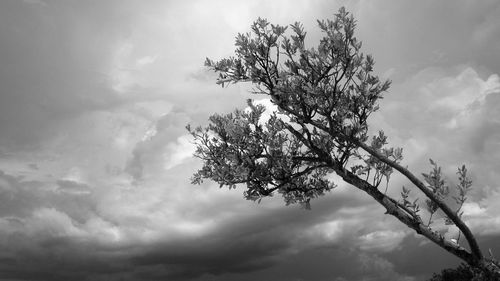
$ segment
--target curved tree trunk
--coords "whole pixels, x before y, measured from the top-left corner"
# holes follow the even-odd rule
[[[351,172],[339,166],[335,171],[343,180],[363,191],[373,198],[379,203],[387,209],[386,213],[393,216],[410,228],[414,230],[419,234],[424,236],[445,250],[456,256],[469,264],[475,263],[475,258],[472,254],[462,247],[447,240],[443,236],[438,233],[433,231],[428,227],[419,219],[406,212],[400,207],[396,201],[378,190],[376,187],[358,177]]]
[[[445,214],[459,229],[464,235],[469,245],[472,254],[474,258],[474,262],[478,262],[483,259],[483,255],[476,240],[474,236],[468,227],[458,216],[451,208],[434,195],[421,181],[405,168],[391,160],[385,157],[362,142],[356,141],[356,144],[363,148],[367,152],[382,162],[390,166],[401,173],[409,180],[431,200],[442,210]]]
[[[410,212],[406,212],[402,206],[398,202],[381,192],[374,186],[342,167],[336,166],[334,170],[344,181],[354,186],[363,191],[373,198],[379,203],[387,209],[386,213],[393,216],[410,228],[414,230],[419,234],[425,237],[440,247],[464,261],[470,266],[478,270],[477,276],[477,280],[486,281],[491,281],[500,280],[500,265],[496,261],[485,258],[481,255],[480,258],[459,245],[446,240],[442,235],[434,231],[423,223],[420,218],[412,216]]]

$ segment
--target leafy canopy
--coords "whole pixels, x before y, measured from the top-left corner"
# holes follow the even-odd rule
[[[210,117],[210,125],[205,128],[188,128],[198,142],[198,148],[195,155],[205,161],[203,167],[194,175],[193,182],[200,183],[205,177],[232,188],[241,182],[247,185],[246,198],[254,200],[271,195],[274,190],[281,193],[287,203],[302,203],[308,205],[310,199],[323,194],[335,186],[327,177],[333,170],[334,166],[345,167],[350,162],[352,171],[358,174],[367,174],[373,167],[376,172],[375,183],[379,184],[382,178],[391,174],[391,168],[372,157],[360,154],[352,140],[363,142],[368,139],[368,117],[378,109],[377,102],[390,85],[390,81],[381,81],[373,72],[374,59],[360,52],[361,44],[354,36],[355,20],[342,7],[333,20],[317,21],[324,36],[316,48],[305,48],[306,33],[300,23],[291,24],[291,34],[287,35],[288,28],[272,24],[260,18],[253,24],[251,33],[239,34],[236,38],[236,56],[215,62],[207,58],[205,65],[219,73],[218,84],[223,84],[248,81],[255,85],[253,93],[268,95],[278,108],[266,122],[261,121],[265,108],[248,101],[248,109],[224,115],[215,114]],[[387,139],[382,132],[372,140],[372,148],[383,151],[386,156],[396,161],[402,159],[402,149],[383,149]]]

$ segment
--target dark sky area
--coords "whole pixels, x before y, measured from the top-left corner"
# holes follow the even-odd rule
[[[357,18],[357,36],[363,43],[363,52],[374,55],[376,73],[394,82],[370,122],[374,130],[383,129],[392,145],[405,148],[403,164],[418,175],[429,170],[428,158],[437,160],[452,187],[456,182],[456,167],[466,163],[475,183],[462,215],[486,252],[489,247],[500,257],[500,107],[500,1],[404,1],[396,0],[368,1],[292,0],[268,1],[89,1],[3,0],[0,5],[0,280],[68,280],[291,281],[424,280],[443,268],[457,266],[460,261],[401,225],[361,191],[339,181],[335,190],[313,202],[311,211],[288,205],[278,196],[257,203],[243,200],[243,187],[232,190],[221,189],[210,181],[194,187],[189,180],[201,163],[192,157],[194,148],[185,124],[205,124],[209,114],[244,108],[249,97],[273,110],[265,96],[252,96],[242,84],[222,89],[214,83],[216,76],[202,67],[205,57],[217,59],[233,54],[235,35],[249,31],[250,24],[260,16],[283,26],[298,21],[304,23],[311,45],[320,37],[315,19],[332,18],[342,5]],[[457,236],[458,231],[437,219],[435,227],[448,238]],[[405,181],[395,175],[388,190],[397,195]]]

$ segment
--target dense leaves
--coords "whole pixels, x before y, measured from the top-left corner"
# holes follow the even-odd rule
[[[335,187],[325,176],[333,171],[327,165],[323,163],[297,138],[292,135],[286,130],[287,124],[274,112],[263,125],[260,121],[265,109],[262,105],[255,106],[249,101],[249,109],[244,111],[239,110],[223,116],[216,114],[210,117],[211,124],[205,130],[200,127],[194,129],[188,128],[200,143],[195,155],[205,161],[204,167],[193,176],[193,183],[200,183],[203,178],[211,178],[222,186],[226,185],[232,188],[239,183],[247,183],[245,197],[254,200],[271,195],[273,191],[281,192],[287,203],[304,203],[308,208],[310,199],[316,197]]]
[[[442,272],[438,274],[434,273],[431,279],[427,280],[430,281],[471,281],[474,276],[472,271],[469,266],[465,265],[466,264],[461,264],[458,268],[454,269],[446,269],[442,270]]]
[[[427,281],[499,281],[498,277],[495,276],[485,271],[479,270],[477,268],[473,268],[467,265],[462,263],[455,269],[445,269],[438,273],[434,273],[431,279]]]
[[[373,73],[373,58],[360,53],[361,44],[354,36],[355,20],[342,8],[333,20],[317,21],[324,35],[317,48],[305,48],[306,33],[300,23],[290,25],[292,35],[286,36],[288,28],[271,24],[263,19],[258,19],[252,26],[252,33],[240,34],[236,37],[236,56],[215,62],[207,58],[206,65],[219,73],[218,83],[222,84],[249,81],[255,86],[254,93],[268,95],[278,107],[281,118],[275,112],[264,125],[258,122],[265,109],[248,101],[248,110],[239,110],[224,116],[212,115],[210,127],[190,129],[199,144],[196,156],[204,160],[205,165],[194,177],[193,181],[198,184],[204,178],[209,178],[223,185],[231,187],[239,183],[247,183],[246,198],[254,199],[270,195],[275,190],[283,195],[287,203],[308,203],[310,199],[322,194],[335,186],[326,177],[332,171],[332,166],[346,167],[350,158],[358,158],[364,165],[353,165],[352,169],[369,176],[370,169],[375,171],[374,180],[378,185],[384,176],[388,178],[392,169],[374,158],[358,153],[350,139],[367,140],[367,120],[370,114],[378,109],[377,102],[390,83],[381,81]],[[384,149],[383,153],[398,160],[402,158],[401,149]],[[387,143],[383,134],[375,139],[372,145],[377,150]]]

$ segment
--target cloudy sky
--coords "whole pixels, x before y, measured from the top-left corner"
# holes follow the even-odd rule
[[[244,85],[222,89],[215,84],[215,76],[202,66],[206,56],[215,59],[232,55],[236,33],[248,31],[251,23],[259,16],[283,25],[301,20],[312,40],[319,37],[315,20],[330,18],[344,4],[358,21],[357,37],[363,41],[363,51],[374,55],[378,75],[394,81],[372,121],[373,128],[385,130],[392,144],[405,148],[405,164],[418,175],[428,169],[428,157],[438,161],[453,186],[457,166],[466,163],[475,182],[463,215],[486,252],[489,247],[500,256],[500,95],[500,2],[495,0],[473,1],[311,1],[299,0],[259,1],[86,1],[6,0],[0,2],[0,280],[276,280],[280,281],[423,280],[443,268],[456,266],[460,262],[437,247],[414,235],[358,190],[338,181],[339,187],[313,203],[310,212],[295,206],[286,207],[279,197],[256,203],[243,200],[242,189],[228,191],[211,182],[195,187],[188,180],[201,163],[192,157],[193,147],[185,129],[186,124],[205,124],[209,114],[244,107],[246,98],[265,99],[248,94]],[[398,193],[404,180],[395,178],[389,192]]]

